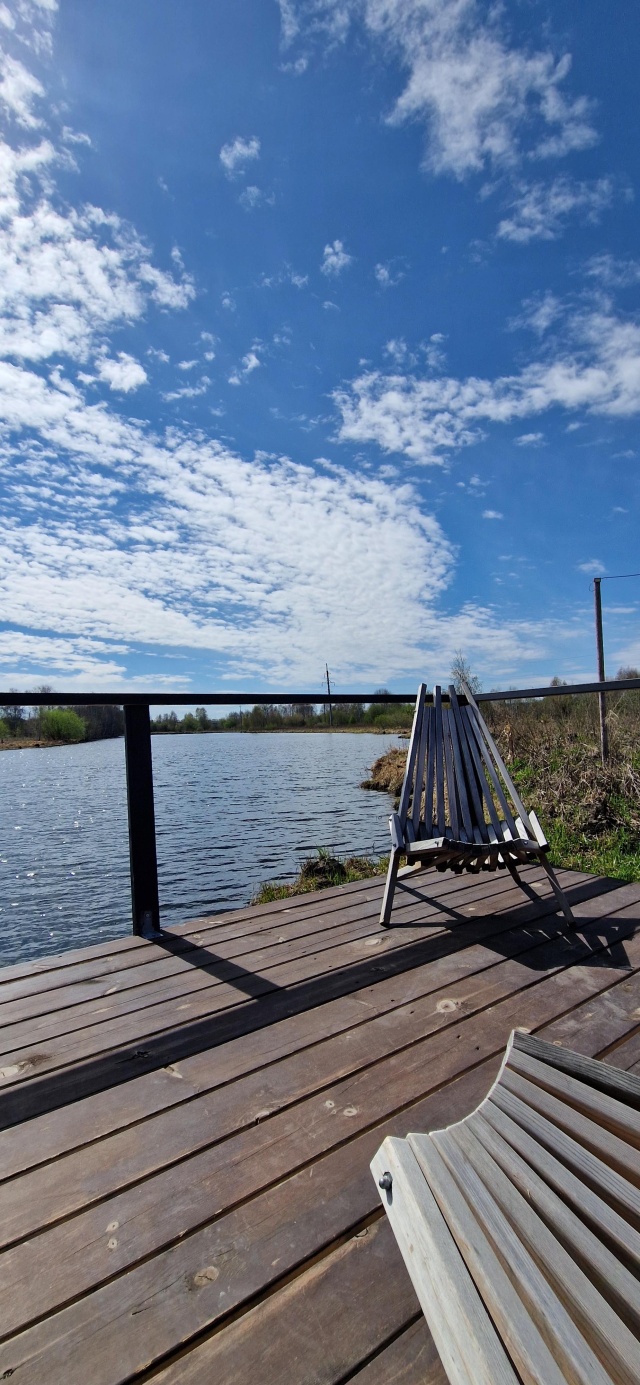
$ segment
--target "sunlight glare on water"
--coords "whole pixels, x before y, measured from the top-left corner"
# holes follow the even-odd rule
[[[387,852],[390,797],[358,787],[374,760],[396,739],[372,734],[229,734],[154,736],[153,753],[161,918],[166,927],[207,912],[244,906],[262,880],[294,876],[302,859],[323,845],[339,854]],[[1,752],[0,758],[0,966],[131,933],[124,749],[122,738],[59,748]]]

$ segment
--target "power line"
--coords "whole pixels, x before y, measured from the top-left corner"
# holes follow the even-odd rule
[[[635,573],[627,574],[620,574],[606,575],[602,576],[599,580],[619,580],[623,578],[627,578],[640,577],[640,571]]]

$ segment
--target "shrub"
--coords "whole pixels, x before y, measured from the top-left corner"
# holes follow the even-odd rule
[[[0,718],[0,741],[3,740],[8,739],[10,735],[10,729],[8,723],[4,719]]]
[[[85,736],[86,728],[85,721],[72,710],[61,708],[52,708],[43,712],[41,718],[41,733],[44,738],[56,741],[71,742],[82,740]]]

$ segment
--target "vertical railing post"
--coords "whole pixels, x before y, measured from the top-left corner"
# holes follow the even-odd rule
[[[149,705],[124,703],[125,744],[133,931],[136,935],[150,937],[160,930],[152,761]]]
[[[598,678],[600,682],[605,682],[605,672],[603,634],[601,596],[601,578],[594,578],[594,595],[596,635],[598,670]],[[608,762],[608,731],[606,719],[606,694],[601,691],[598,695],[601,747],[601,756],[603,767]]]

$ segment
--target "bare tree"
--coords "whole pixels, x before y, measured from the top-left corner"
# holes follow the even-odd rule
[[[482,692],[482,685],[480,679],[472,671],[469,663],[462,650],[457,650],[454,655],[451,666],[450,675],[458,693],[463,693],[463,684],[467,685],[473,694]]]

